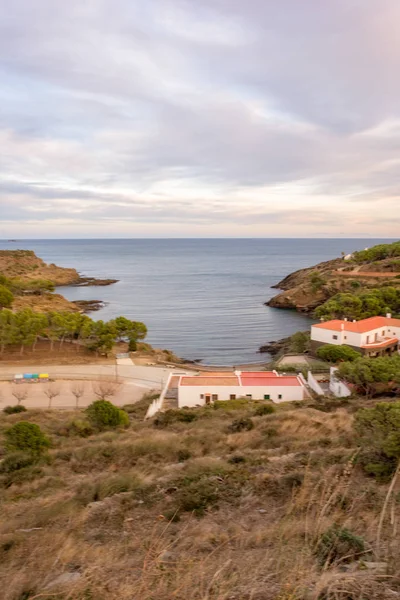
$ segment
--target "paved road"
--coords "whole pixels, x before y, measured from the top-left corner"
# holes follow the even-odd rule
[[[76,400],[72,392],[75,380],[81,380],[84,387],[84,393],[79,402],[79,406],[85,406],[91,403],[95,397],[94,391],[102,381],[119,381],[118,389],[112,399],[115,404],[120,405],[136,402],[141,399],[143,395],[151,390],[160,391],[166,381],[171,370],[158,367],[147,367],[130,364],[108,365],[88,364],[90,365],[28,366],[23,372],[20,367],[0,366],[0,395],[0,409],[7,405],[16,404],[17,400],[12,393],[23,390],[27,391],[27,397],[20,402],[27,407],[37,407],[44,408],[48,406],[49,400],[44,392],[48,386],[52,386],[59,394],[53,399],[51,404],[53,408],[71,408],[75,406]],[[20,372],[31,373],[47,373],[56,383],[38,383],[14,384],[10,382],[15,374]]]

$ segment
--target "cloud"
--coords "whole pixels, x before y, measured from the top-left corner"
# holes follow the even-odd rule
[[[400,105],[398,72],[400,53],[395,25],[400,17],[400,7],[395,0],[382,0],[378,14],[373,0],[338,0],[334,3],[260,0],[203,0],[155,0],[145,3],[134,0],[71,0],[67,3],[39,0],[34,3],[0,0],[0,211],[6,235],[13,236],[39,222],[41,236],[54,229],[56,219],[65,236],[97,231],[97,235],[121,235],[129,226],[131,235],[170,232],[189,236],[210,231],[215,235],[318,235],[322,232],[394,236],[397,224],[386,216],[394,211],[399,198]]]

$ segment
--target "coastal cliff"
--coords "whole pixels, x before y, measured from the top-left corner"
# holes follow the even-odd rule
[[[58,293],[53,293],[54,288],[64,286],[104,286],[116,283],[117,279],[99,279],[83,276],[74,268],[60,267],[54,264],[47,264],[31,250],[0,250],[0,274],[4,279],[14,296],[11,308],[16,311],[30,309],[39,312],[65,311],[72,312],[92,312],[103,307],[104,303],[99,300],[84,300],[71,302]]]
[[[275,308],[292,309],[309,314],[337,294],[350,292],[355,294],[355,290],[364,290],[381,286],[382,284],[399,285],[400,265],[400,243],[376,246],[366,251],[356,252],[353,255],[319,263],[313,266],[296,271],[287,276],[273,287],[282,291],[268,301],[265,304]]]
[[[109,285],[119,281],[115,279],[99,279],[88,277],[82,277],[76,269],[70,268],[60,267],[54,264],[47,264],[31,250],[0,250],[0,273],[10,279],[18,278],[21,281],[27,282],[40,279],[51,281],[56,287],[60,286],[75,285],[88,285],[99,286]]]

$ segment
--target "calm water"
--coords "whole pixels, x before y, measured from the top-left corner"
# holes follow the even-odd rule
[[[119,315],[145,322],[149,330],[148,341],[158,347],[172,349],[180,356],[192,359],[200,359],[209,364],[236,364],[263,360],[263,355],[257,354],[259,345],[308,328],[312,322],[309,318],[291,311],[268,308],[262,304],[278,292],[270,287],[290,272],[339,256],[342,251],[346,253],[389,240],[311,239],[216,239],[120,240],[26,240],[15,243],[0,242],[0,248],[18,248],[31,249],[47,262],[53,262],[61,266],[74,267],[84,275],[120,279],[119,283],[108,287],[62,288],[60,292],[70,300],[87,299],[105,300],[108,304],[103,310],[92,314],[93,318],[107,320]]]

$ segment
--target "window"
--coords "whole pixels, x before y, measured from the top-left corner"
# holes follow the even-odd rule
[[[204,394],[200,394],[200,399],[204,399]]]
[[[231,394],[230,396],[230,400],[235,400],[236,399],[236,395],[235,394]]]
[[[250,394],[246,394],[246,398],[251,399],[252,399],[252,395]]]
[[[382,336],[385,336],[385,332],[384,329],[382,332]]]
[[[334,335],[332,336],[334,340],[337,340],[338,338],[338,336],[336,335]]]
[[[270,395],[269,394],[265,394],[264,396],[264,400],[270,400]]]
[[[279,394],[278,397],[279,400],[283,399],[282,398],[282,394]]]
[[[369,344],[370,337],[371,336],[367,335],[366,340],[366,344]]]
[[[218,401],[218,395],[216,394],[212,394],[212,400],[213,402]]]
[[[347,336],[344,336],[345,341],[347,338]]]

